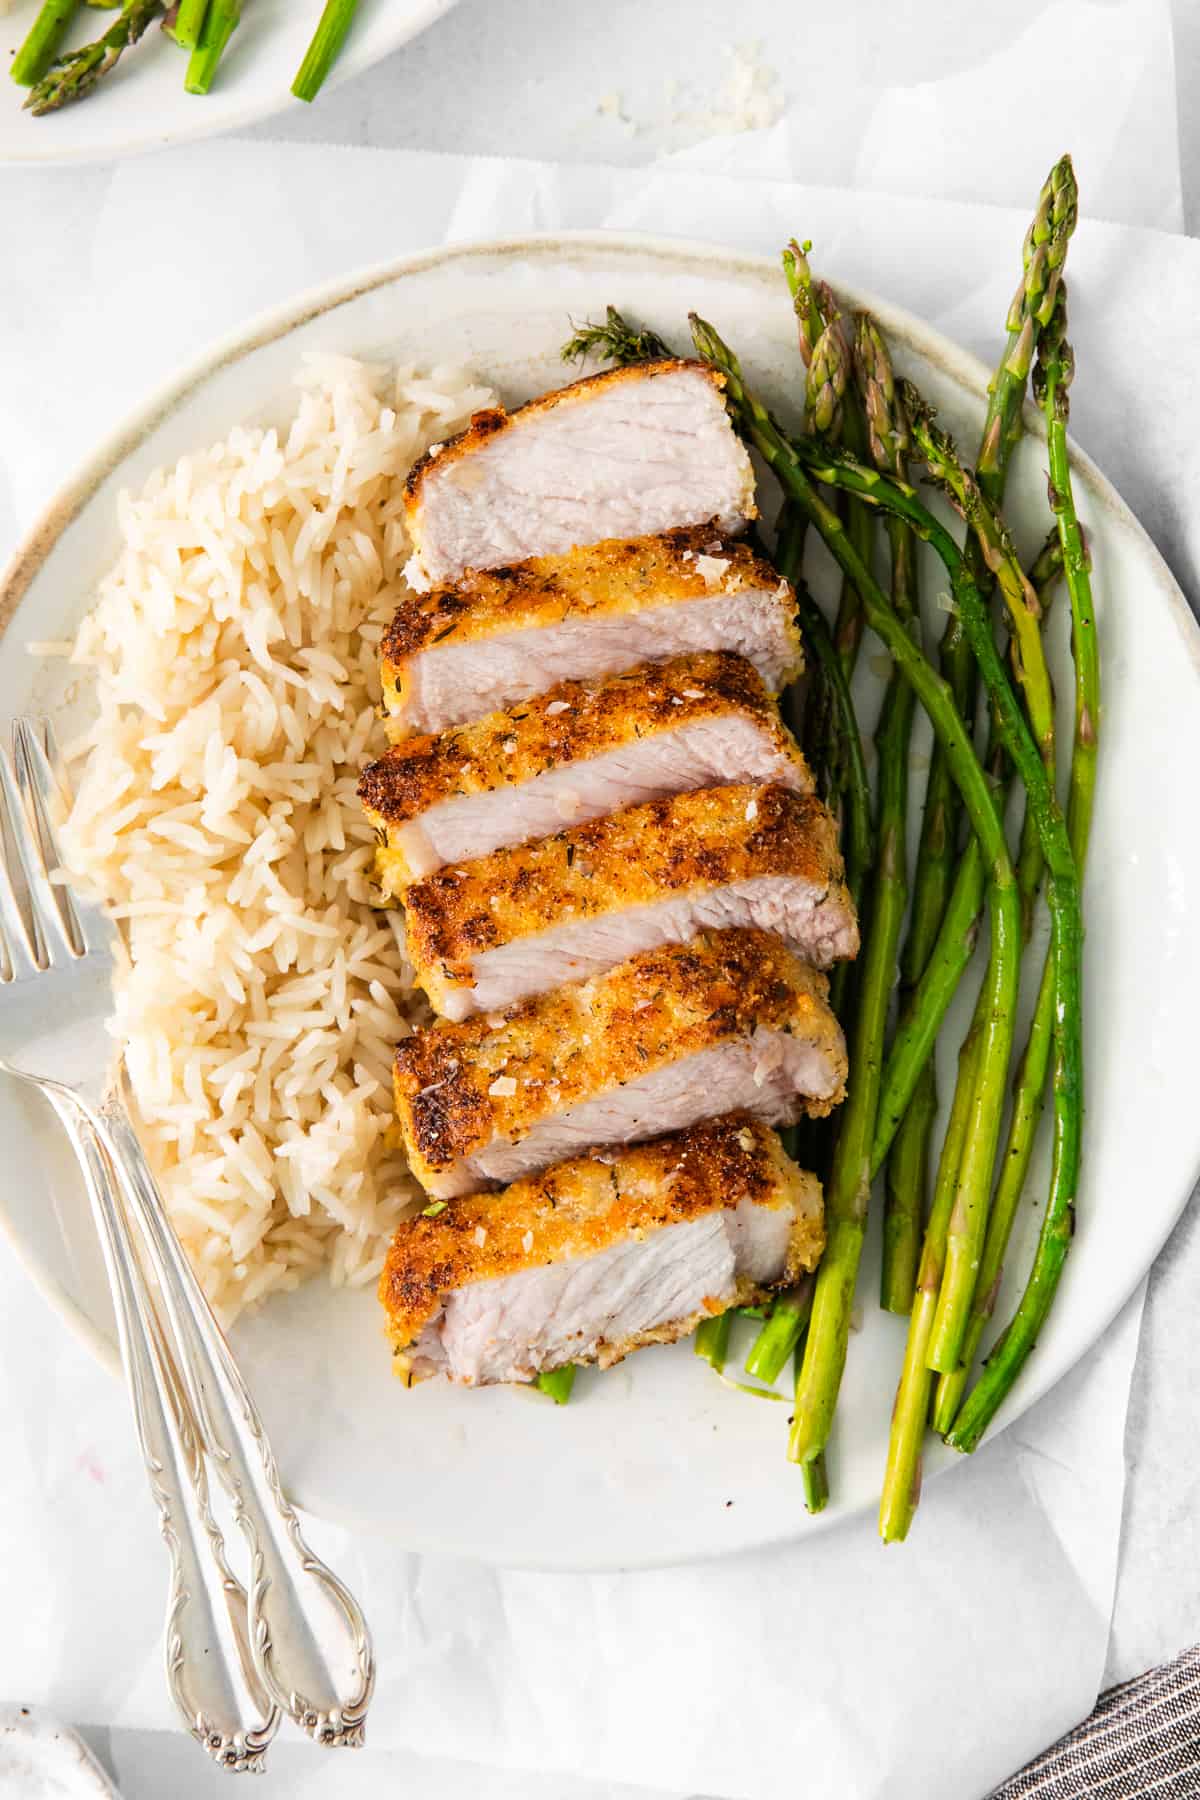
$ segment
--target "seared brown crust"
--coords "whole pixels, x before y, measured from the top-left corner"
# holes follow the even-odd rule
[[[725,376],[706,363],[693,359],[666,359],[588,375],[535,398],[510,413],[501,406],[476,412],[465,429],[440,445],[427,451],[412,465],[405,482],[405,505],[410,514],[420,502],[420,491],[425,477],[433,466],[440,469],[472,452],[517,421],[551,410],[563,403],[586,399],[597,391],[631,381],[651,380],[662,375],[688,370],[701,374],[721,393],[726,385]]]
[[[813,786],[804,758],[780,719],[778,708],[752,664],[731,652],[698,652],[655,664],[646,664],[599,682],[564,682],[542,694],[443,733],[405,738],[364,771],[357,792],[376,827],[401,826],[452,797],[486,793],[526,782],[556,767],[593,758],[629,743],[702,720],[737,712],[756,723],[780,756],[794,763],[806,788]]]
[[[435,645],[467,642],[497,634],[539,628],[571,616],[631,613],[653,606],[751,589],[777,591],[795,641],[798,670],[800,653],[791,589],[774,568],[743,541],[728,537],[711,523],[677,528],[655,536],[605,540],[558,555],[538,557],[504,567],[467,573],[460,581],[422,594],[411,590],[402,598],[381,646],[385,702],[396,705],[406,661]],[[711,558],[726,565],[722,570],[697,558]]]
[[[627,809],[530,844],[502,849],[405,887],[390,865],[393,854],[383,845],[377,854],[378,874],[386,893],[402,894],[407,911],[408,949],[420,983],[473,985],[473,958],[487,949],[582,918],[764,875],[793,875],[823,890],[841,887],[843,867],[832,819],[819,799],[778,786],[733,785],[681,794]]]
[[[394,1077],[397,1113],[413,1173],[424,1182],[498,1137],[517,1144],[539,1120],[662,1066],[752,1032],[757,1025],[819,1044],[844,1081],[847,1066],[843,1036],[827,1004],[827,979],[790,953],[781,940],[766,932],[738,929],[701,934],[688,945],[672,945],[644,952],[583,983],[570,985],[509,1010],[499,1020],[477,1017],[458,1024],[439,1022],[402,1043],[395,1056]],[[827,1100],[812,1099],[805,1108],[813,1116],[824,1116],[842,1097],[842,1087]]]
[[[790,1285],[816,1264],[824,1245],[819,1186],[789,1159],[776,1133],[744,1114],[731,1114],[617,1154],[573,1159],[496,1194],[465,1197],[405,1221],[398,1227],[380,1280],[379,1293],[397,1349],[406,1349],[437,1314],[446,1293],[469,1284],[597,1253],[626,1238],[736,1207],[741,1200],[772,1207],[794,1205],[797,1217],[780,1286]],[[745,1303],[749,1295],[744,1287],[733,1303]],[[633,1346],[621,1345],[605,1361]]]

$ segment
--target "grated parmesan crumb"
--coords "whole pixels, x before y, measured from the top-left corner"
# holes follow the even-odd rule
[[[695,557],[696,568],[707,587],[712,587],[720,582],[730,566],[729,559],[705,554],[701,554]]]
[[[546,712],[547,716],[556,716],[571,709],[569,703],[562,700],[557,700],[550,703],[546,708]]]
[[[485,1228],[481,1226],[477,1226],[474,1233],[474,1239],[475,1243],[479,1248],[483,1248],[487,1239],[487,1232]]]
[[[489,1095],[497,1097],[510,1097],[516,1094],[517,1084],[515,1078],[508,1076],[497,1077],[488,1088]]]
[[[532,1230],[527,1230],[524,1235],[522,1241],[522,1247],[525,1254],[528,1255],[532,1252],[534,1240]]]

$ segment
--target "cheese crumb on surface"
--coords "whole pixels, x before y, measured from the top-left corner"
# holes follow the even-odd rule
[[[510,1097],[516,1094],[517,1084],[515,1078],[508,1076],[502,1076],[493,1081],[488,1090],[489,1096],[502,1097]]]
[[[532,1230],[527,1230],[524,1235],[522,1241],[522,1247],[526,1256],[532,1252],[534,1240]]]
[[[725,78],[716,97],[716,105],[706,113],[677,115],[680,120],[715,134],[734,134],[767,128],[776,123],[783,111],[783,99],[777,72],[762,59],[760,41],[724,46],[728,65]]]
[[[570,710],[568,702],[561,700],[557,700],[550,703],[546,708],[546,712],[547,716],[556,716],[566,711]]]
[[[748,803],[745,809],[745,818],[748,822],[752,822],[757,816],[758,812],[758,805],[756,800],[751,799]]]
[[[474,1233],[474,1240],[476,1245],[481,1248],[485,1245],[487,1238],[487,1230],[481,1226],[477,1226]]]
[[[664,110],[640,116],[637,104],[628,104],[617,89],[601,96],[596,106],[597,114],[623,127],[627,134],[646,131],[659,133],[677,145],[685,140],[763,130],[775,124],[784,111],[785,98],[778,72],[763,58],[760,40],[722,45],[723,69],[709,69],[705,78],[682,81],[670,76],[664,80],[662,91]]]
[[[683,696],[687,698],[696,699],[704,698],[705,696],[702,690],[691,688],[686,688],[682,690]]]
[[[708,588],[720,582],[730,565],[729,559],[717,556],[702,554],[695,557],[696,569]]]

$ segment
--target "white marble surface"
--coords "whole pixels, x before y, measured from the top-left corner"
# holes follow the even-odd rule
[[[959,0],[870,0],[871,30],[848,35],[798,28],[795,8],[769,0],[743,0],[736,13],[709,0],[650,7],[614,0],[604,9],[540,0],[465,0],[409,48],[310,112],[292,111],[257,129],[258,138],[426,148],[628,164],[683,152],[699,132],[670,116],[713,101],[727,68],[723,45],[758,40],[760,64],[776,72],[789,128],[740,142],[748,172],[957,197],[952,142],[938,168],[868,151],[871,120],[886,115],[886,93],[960,68]],[[1191,1324],[1200,1265],[1200,1207],[1194,1201],[1152,1275],[1127,1430],[1128,1487],[1107,1676],[1119,1680],[1174,1652],[1200,1635],[1200,1455],[1194,1427],[1200,1348]],[[1130,108],[1140,127],[1131,137],[1109,116],[1103,216],[1200,232],[1200,119],[1174,97],[1193,93],[1200,56],[1200,11],[1191,0],[1171,0],[1175,41],[1131,78]],[[91,1733],[93,1745],[116,1766],[128,1800],[170,1792],[181,1800],[217,1793],[221,1780],[183,1741],[150,1732]],[[318,1772],[303,1745],[278,1745],[268,1792],[370,1799],[396,1789],[422,1792],[422,1765],[401,1753]],[[107,174],[98,170],[29,179],[22,223],[57,241],[64,328],[69,324],[70,222],[103,192]],[[1005,137],[990,191],[969,196],[1022,205],[1060,141],[1052,112],[1040,132],[1018,142]],[[439,1766],[439,1795],[559,1800],[555,1778],[482,1772],[465,1764]],[[1157,516],[1153,527],[1194,600],[1200,584],[1179,520]],[[994,28],[1014,43],[1049,11],[1046,0],[1011,0]],[[638,1790],[605,1783],[572,1783],[572,1800],[642,1800]],[[1129,499],[1153,512],[1153,479],[1130,455]],[[1065,73],[1086,85],[1088,45],[1074,46]],[[1155,128],[1147,128],[1144,82],[1156,83]],[[0,545],[10,539],[0,492]],[[601,106],[613,94],[628,122]],[[1122,8],[1098,3],[1096,17]]]

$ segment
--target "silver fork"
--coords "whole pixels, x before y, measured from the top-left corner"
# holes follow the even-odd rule
[[[215,1725],[209,1738],[254,1744],[259,1758],[281,1709],[324,1745],[361,1745],[376,1671],[369,1633],[357,1601],[308,1546],[283,1489],[263,1424],[166,1214],[125,1105],[123,1071],[112,1081],[104,1048],[114,960],[125,953],[120,934],[101,909],[72,892],[63,876],[52,821],[62,798],[43,724],[18,719],[13,734],[13,767],[0,750],[0,943],[0,1067],[43,1088],[68,1126],[84,1167],[108,1260],[138,1428],[169,1545],[183,1511],[217,1551],[220,1536],[208,1510],[200,1457],[189,1450],[190,1427],[227,1493],[251,1554],[249,1592],[238,1589],[221,1554],[216,1558],[223,1607],[201,1602],[175,1565],[168,1649],[173,1691],[180,1698],[182,1673],[210,1660],[219,1636],[226,1716],[237,1670],[245,1690],[237,1720]],[[129,1221],[130,1215],[164,1301],[166,1320],[157,1318]],[[123,1205],[105,1204],[105,1170],[117,1176]],[[190,1686],[180,1706],[192,1730],[200,1713]],[[14,856],[33,931],[27,930],[13,869]],[[171,1440],[165,1462],[162,1440],[145,1429],[149,1420]],[[245,1605],[244,1636],[238,1594]]]

